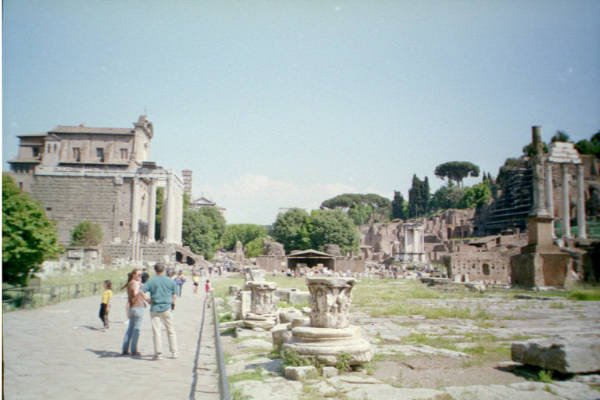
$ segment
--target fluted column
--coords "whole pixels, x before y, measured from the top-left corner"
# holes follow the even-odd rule
[[[583,164],[576,164],[577,172],[577,214],[578,236],[579,239],[587,239],[586,226],[585,203],[584,180],[584,173]]]
[[[552,235],[554,239],[556,237],[554,229],[554,208],[553,183],[552,164],[547,160],[545,167],[545,192],[546,208],[549,214],[553,219],[551,224],[552,226]]]
[[[139,199],[140,197],[138,183],[138,178],[134,177],[132,181],[131,214],[131,256],[132,260],[138,260],[139,230],[139,223],[140,203]]]
[[[155,242],[155,234],[156,212],[156,182],[153,178],[149,183],[148,192],[149,196],[148,219],[147,217],[148,223],[148,242],[151,243]]]
[[[566,163],[561,164],[562,174],[562,188],[563,194],[562,198],[563,202],[563,239],[571,238],[570,221],[570,212],[569,189],[569,181],[568,164]]]

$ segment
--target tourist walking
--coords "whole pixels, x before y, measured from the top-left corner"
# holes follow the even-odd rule
[[[211,281],[207,279],[205,283],[205,301],[209,300],[208,299],[208,295],[211,290],[212,292],[212,287],[210,282]],[[207,302],[208,306],[206,307],[210,308],[210,304],[211,303]]]
[[[180,270],[174,280],[175,280],[176,286],[177,284],[176,289],[178,297],[181,297],[182,293],[182,287],[186,280],[183,274],[183,272],[184,271]]]
[[[144,293],[140,290],[141,288],[142,272],[135,268],[129,275],[128,283],[124,286],[127,288],[128,303],[128,319],[129,317],[128,327],[125,334],[122,346],[122,355],[128,355],[139,356],[141,355],[138,349],[138,343],[144,314],[146,305],[146,299]]]
[[[112,282],[109,280],[105,280],[104,283],[104,292],[103,290],[101,301],[99,313],[99,317],[102,321],[105,329],[109,329],[109,321],[110,301],[112,297]]]
[[[156,275],[147,281],[143,288],[144,292],[149,293],[151,305],[150,311],[154,346],[154,360],[162,359],[161,324],[164,325],[167,331],[170,350],[172,358],[177,358],[177,342],[172,313],[171,311],[175,309],[176,286],[175,282],[165,276],[165,264],[158,262],[154,267]]]
[[[193,271],[192,274],[193,288],[193,292],[194,294],[198,294],[198,290],[200,281],[200,277],[196,271]]]

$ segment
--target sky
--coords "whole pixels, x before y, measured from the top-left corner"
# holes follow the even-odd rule
[[[407,198],[413,175],[428,177],[433,191],[445,183],[432,173],[437,165],[449,161],[469,161],[495,176],[506,158],[520,156],[522,147],[531,140],[531,126],[540,124],[544,141],[561,129],[575,141],[587,138],[600,130],[600,1],[515,0],[461,1],[159,1],[3,0],[2,51],[2,147],[3,169],[17,153],[18,135],[45,132],[60,124],[128,128],[144,113],[155,126],[150,159],[169,170],[193,170],[193,198],[205,196],[226,208],[227,223],[271,224],[280,210],[292,207],[315,209],[325,200],[341,193],[375,193],[391,199],[397,189]],[[480,179],[470,178],[466,185],[477,183]]]

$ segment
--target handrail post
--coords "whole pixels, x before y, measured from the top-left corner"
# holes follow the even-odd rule
[[[229,386],[222,348],[220,338],[219,326],[219,322],[217,316],[216,306],[214,296],[214,294],[211,290],[210,294],[211,298],[213,316],[214,320],[215,340],[215,346],[217,361],[219,372],[219,380],[220,388],[221,400],[230,400]]]

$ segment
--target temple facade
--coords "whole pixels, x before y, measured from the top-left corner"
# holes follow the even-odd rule
[[[56,222],[60,241],[68,245],[73,227],[85,220],[99,224],[103,231],[103,246],[110,253],[111,245],[118,250],[114,257],[135,260],[147,259],[143,253],[152,254],[157,252],[148,249],[149,244],[181,246],[184,182],[178,175],[149,161],[151,143],[154,133],[152,123],[143,115],[129,128],[100,128],[83,126],[58,126],[50,131],[38,134],[19,136],[20,143],[17,157],[9,161],[12,176],[19,187],[41,203],[50,219]],[[156,204],[162,204],[160,232],[156,232]],[[162,199],[157,198],[160,192]]]

